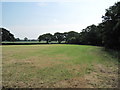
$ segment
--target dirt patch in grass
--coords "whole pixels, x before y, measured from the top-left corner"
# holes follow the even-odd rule
[[[95,88],[97,87],[98,88],[118,88],[118,74],[119,76],[118,71],[118,65],[115,65],[110,67],[104,66],[106,65],[96,64],[98,65],[94,65],[95,71],[89,74],[90,75],[85,75],[84,78],[86,79],[87,83],[88,84]]]
[[[77,77],[69,79],[67,79],[54,83],[50,84],[50,87],[48,84],[48,87],[63,88],[118,88],[118,77],[120,74],[118,74],[118,65],[116,65],[109,67],[106,66],[101,64],[95,64],[97,65],[93,65],[93,66],[95,69],[88,74],[89,73],[85,73],[84,75]],[[75,69],[75,71],[80,71],[80,68],[83,69],[79,66],[77,66],[71,69]]]
[[[69,79],[65,78],[67,79],[53,83],[45,85],[43,85],[43,87],[56,88],[118,88],[118,77],[120,74],[118,72],[118,65],[110,66],[108,67],[104,65],[100,64],[94,64],[93,67],[96,68],[92,71],[89,72],[91,73],[85,73],[84,75],[77,77]],[[83,68],[78,65],[77,65],[73,67],[72,65],[71,69],[75,70],[73,71],[74,73],[75,75],[75,72],[79,72],[82,70],[79,70]],[[69,67],[71,66],[66,66]]]
[[[86,80],[82,77],[74,77],[76,78],[69,79],[65,79],[65,80],[54,83],[48,87],[62,88],[89,88],[87,87],[91,88],[86,84]]]
[[[14,88],[12,87],[17,88],[22,88],[20,87],[24,88],[28,87],[26,88],[34,88],[32,87],[37,88],[89,88],[92,86],[88,86],[85,79],[82,77],[75,77],[77,78],[67,79],[60,81],[52,83],[44,83],[42,80],[38,82],[33,82],[35,83],[31,82],[25,82],[21,81],[17,82],[10,82],[12,81],[7,82],[3,82],[4,86],[4,87],[8,87],[11,88],[9,87]]]

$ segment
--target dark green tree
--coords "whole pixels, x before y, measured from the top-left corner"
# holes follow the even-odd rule
[[[120,49],[120,2],[115,3],[113,6],[112,6],[107,9],[106,8],[106,12],[105,15],[101,18],[103,18],[103,22],[102,23],[104,24],[102,36],[103,36],[103,41],[106,48],[119,49]]]
[[[28,38],[26,37],[25,36],[24,41],[28,41]]]
[[[100,32],[101,34],[101,30],[99,29],[100,28],[95,25],[91,25],[87,27],[88,28],[83,29],[81,33],[80,34],[80,40],[82,44],[95,45],[101,45],[102,43],[102,38]]]
[[[44,39],[42,35],[41,34],[38,38],[39,42],[43,40]]]
[[[64,36],[64,40],[66,44],[67,42],[67,40],[68,32],[64,32],[63,34]]]
[[[64,39],[64,34],[62,33],[56,32],[54,35],[54,36],[58,42],[60,44]]]
[[[3,28],[0,28],[2,37],[2,41],[15,41],[15,39],[14,35],[10,33],[7,29]]]
[[[20,38],[15,38],[15,41],[20,41]]]
[[[79,38],[80,34],[79,33],[74,31],[71,31],[67,33],[66,34],[65,38],[66,36],[66,42],[72,44],[79,44],[80,39],[79,41],[80,36]]]
[[[47,45],[50,41],[51,43],[52,37],[53,35],[49,33],[45,33],[47,34],[40,35],[38,38],[39,41],[46,41]]]

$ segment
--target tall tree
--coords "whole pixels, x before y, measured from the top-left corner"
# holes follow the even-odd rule
[[[103,37],[103,41],[106,48],[120,49],[120,2],[115,3],[113,6],[112,6],[107,9],[106,8],[106,12],[105,15],[102,17],[103,19],[104,26],[103,31],[103,35],[102,33]]]
[[[101,45],[102,43],[102,38],[100,34],[100,29],[95,25],[91,25],[87,27],[88,28],[83,29],[81,33],[80,34],[80,39],[81,43],[91,45]]]
[[[2,41],[15,41],[15,39],[14,35],[10,33],[7,29],[3,28],[0,28],[1,29]]]
[[[66,42],[69,43],[74,44],[78,44],[79,42],[79,33],[74,31],[71,31],[67,33],[66,36]]]
[[[54,36],[58,42],[60,44],[64,39],[64,34],[62,33],[56,32],[54,35]]]
[[[39,42],[43,40],[43,36],[41,34],[38,38]]]
[[[67,42],[67,40],[68,32],[64,32],[63,34],[64,36],[64,40],[66,44]]]
[[[41,35],[38,37],[39,41],[43,41],[41,40],[46,41],[46,43],[52,42],[51,41],[53,35],[49,33],[47,33],[42,35]]]
[[[28,38],[26,37],[25,36],[24,41],[28,41]]]

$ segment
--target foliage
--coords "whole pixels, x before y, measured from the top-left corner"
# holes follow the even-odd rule
[[[55,40],[58,41],[59,45],[64,39],[64,34],[62,33],[56,32],[54,35]]]
[[[101,35],[99,28],[95,25],[90,25],[92,26],[88,26],[85,30],[84,28],[80,34],[80,37],[81,43],[89,45],[102,45],[102,39],[100,33]]]
[[[74,31],[71,31],[67,33],[66,38],[66,42],[72,44],[78,44],[79,42],[79,33]]]
[[[50,42],[52,38],[52,34],[48,33],[41,35],[38,37],[39,41],[43,41],[41,40],[46,41],[46,43],[49,43]]]
[[[20,41],[20,38],[16,38],[15,41]]]
[[[103,22],[102,22],[104,26],[103,28],[103,32],[102,37],[103,35],[103,41],[106,48],[119,49],[120,49],[120,2],[116,3],[114,3],[116,4],[112,6],[108,9],[106,9],[106,11],[105,16],[101,17],[103,18]]]
[[[14,35],[10,33],[7,29],[3,28],[0,28],[2,37],[2,41],[15,41],[15,39]]]
[[[28,38],[26,37],[25,36],[24,41],[28,41]]]

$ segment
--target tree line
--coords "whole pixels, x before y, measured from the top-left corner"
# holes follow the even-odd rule
[[[50,43],[52,41],[56,41],[60,44],[63,40],[65,43],[72,44],[80,44],[95,45],[102,45],[102,38],[101,37],[100,30],[97,29],[99,29],[98,26],[97,26],[93,24],[94,25],[91,25],[86,28],[81,31],[83,32],[77,33],[79,32],[71,31],[62,33],[58,32],[54,33],[54,35],[53,35],[49,33],[44,34],[39,36],[38,39],[40,41],[46,41],[46,43]]]
[[[120,50],[120,2],[115,3],[112,7],[111,5],[108,9],[106,9],[105,15],[103,16],[102,17],[102,22],[97,25],[92,25],[88,26],[80,32],[79,33],[74,31],[65,32],[63,33],[57,32],[52,35],[51,33],[47,33],[42,35],[39,35],[38,40],[41,41],[46,41],[46,43],[50,43],[52,41],[56,41],[60,44],[63,40],[66,44],[80,44],[91,45],[104,46],[106,48],[115,49]],[[4,31],[6,30],[2,29],[2,37],[3,41],[6,40],[11,41],[15,40],[14,35],[12,34],[8,34],[8,32],[5,33]],[[9,35],[9,37],[6,36]]]
[[[42,35],[41,34],[38,38],[40,42],[42,40],[47,42],[48,43],[52,41],[58,41],[58,43],[62,43],[60,42],[65,41],[65,43],[72,44],[81,44],[92,45],[96,45],[101,46],[101,45],[105,46],[105,48],[117,49],[117,50],[119,49],[120,51],[120,2],[115,3],[112,7],[111,5],[107,10],[106,8],[106,12],[104,16],[102,16],[103,21],[96,26],[97,25],[93,25],[95,24],[89,26],[82,30],[83,31],[79,33],[74,31],[67,32],[61,33],[58,32],[53,35],[49,33],[47,33]]]

